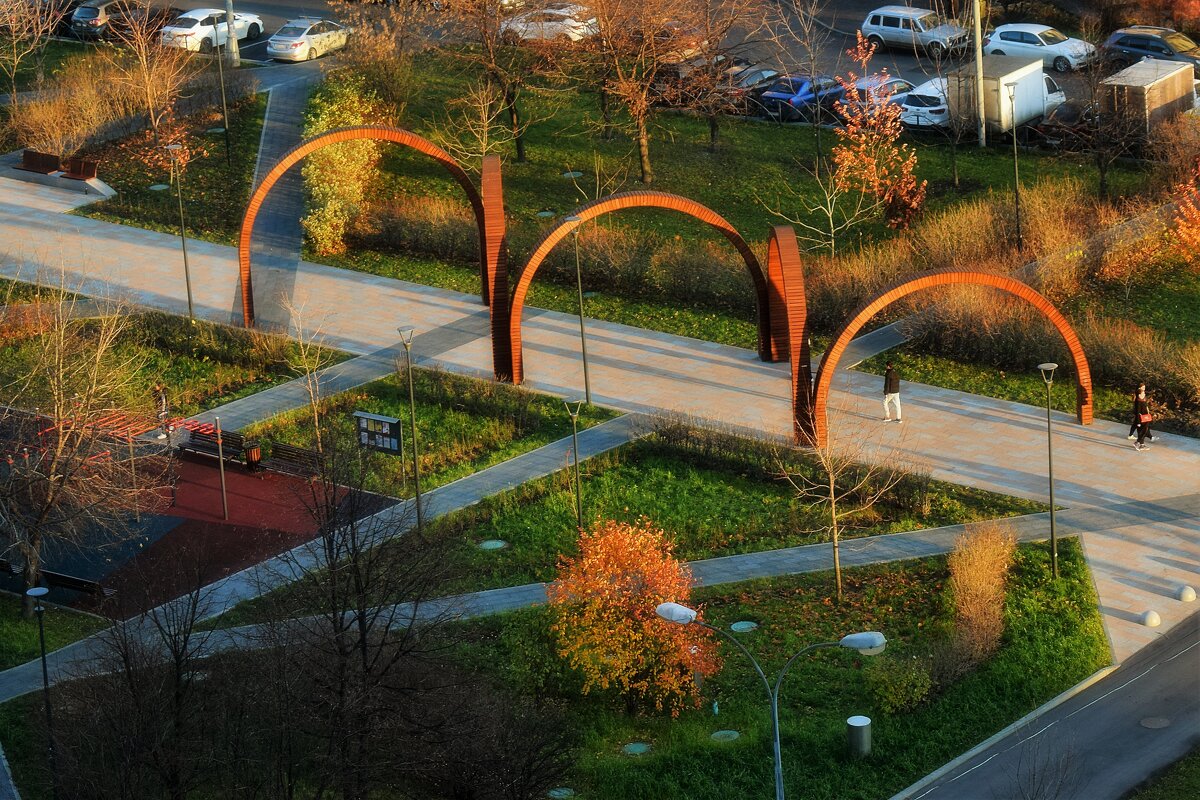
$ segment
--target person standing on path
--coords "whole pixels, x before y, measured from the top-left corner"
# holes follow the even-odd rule
[[[886,366],[884,378],[884,406],[885,416],[884,421],[891,421],[891,405],[894,403],[897,423],[902,423],[902,411],[900,397],[899,375],[889,360]]]
[[[164,384],[160,381],[156,381],[153,388],[155,408],[161,429],[156,438],[161,439],[168,439],[168,431],[169,403]]]
[[[1137,439],[1134,445],[1135,449],[1139,451],[1149,449],[1149,444],[1145,442],[1147,438],[1153,439],[1150,433],[1150,425],[1152,418],[1149,406],[1149,402],[1144,384],[1139,387],[1139,389],[1134,401],[1134,419],[1137,424]]]
[[[1139,425],[1139,420],[1138,403],[1139,395],[1144,395],[1145,391],[1145,383],[1140,383],[1135,391],[1132,395],[1131,424],[1128,439],[1134,441],[1137,437],[1137,433]],[[1154,438],[1152,434],[1148,432],[1146,438],[1148,442],[1152,442]]]

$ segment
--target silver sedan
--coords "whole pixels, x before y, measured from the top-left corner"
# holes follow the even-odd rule
[[[297,61],[309,60],[346,46],[350,29],[334,21],[313,17],[302,17],[288,22],[269,38],[267,45],[267,56],[276,60]]]

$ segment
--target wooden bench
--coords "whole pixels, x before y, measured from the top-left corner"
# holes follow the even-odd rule
[[[314,477],[321,474],[321,455],[315,451],[272,441],[271,448],[271,457],[264,462],[264,466],[273,470],[306,477]]]
[[[192,452],[213,457],[218,457],[220,453],[218,447],[216,430],[191,430],[187,441],[179,445],[180,450]],[[222,432],[222,449],[225,461],[243,463],[244,439],[241,433],[231,432]]]
[[[25,149],[22,154],[22,162],[17,168],[23,170],[48,175],[61,170],[61,162],[59,156],[28,149]]]
[[[62,177],[75,180],[89,180],[97,177],[98,162],[77,157],[72,157],[68,159],[66,169]]]
[[[4,572],[13,575],[17,575],[21,574],[22,570],[21,566],[3,559],[0,559],[0,572]]]
[[[110,598],[115,595],[117,590],[101,586],[98,582],[46,570],[42,570],[40,574],[43,580],[50,586]]]

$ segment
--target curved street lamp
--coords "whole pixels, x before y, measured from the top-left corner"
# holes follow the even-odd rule
[[[837,641],[812,644],[802,649],[789,658],[778,674],[773,687],[758,662],[742,643],[722,629],[699,620],[695,610],[678,603],[666,602],[656,606],[656,615],[669,622],[681,625],[695,624],[720,634],[735,645],[749,660],[763,683],[769,697],[771,709],[776,800],[785,800],[782,766],[778,703],[782,682],[793,663],[801,656],[815,649],[839,647],[855,650],[862,655],[873,656],[885,651],[887,641],[885,636],[878,632],[862,632],[846,635]]]
[[[579,230],[582,219],[577,215],[570,215],[563,218],[564,222],[574,223],[573,236],[575,255],[575,268],[577,281],[578,311],[580,331],[582,363],[583,369],[585,401],[590,407],[591,403],[590,380],[589,375],[584,316],[584,300],[582,286],[579,245]]]

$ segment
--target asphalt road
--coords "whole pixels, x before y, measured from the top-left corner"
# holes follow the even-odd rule
[[[1165,769],[1200,743],[1200,612],[1196,613],[1096,684],[956,768],[927,789],[897,796],[912,800],[1002,800],[1029,798],[1068,800],[1119,800],[1149,777]]]

